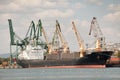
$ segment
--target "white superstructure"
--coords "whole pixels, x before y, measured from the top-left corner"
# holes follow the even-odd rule
[[[32,47],[31,45],[27,45],[25,50],[21,51],[18,57],[20,59],[29,59],[27,60],[31,59],[29,60],[34,59],[39,59],[43,60],[44,58],[44,53],[47,51],[40,46],[39,45],[37,46]]]

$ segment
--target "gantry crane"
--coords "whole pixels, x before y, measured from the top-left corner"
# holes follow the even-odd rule
[[[10,19],[8,19],[9,26],[10,36],[10,65],[14,64],[13,63],[13,58],[17,58],[18,53],[18,49],[19,47],[23,50],[25,46],[26,42],[27,41],[23,40],[18,36],[16,34],[13,29],[12,20]],[[14,53],[12,48],[13,48],[15,45],[16,49]],[[16,53],[16,54],[15,55],[15,53]]]
[[[41,40],[40,38],[42,35],[42,28],[41,24],[42,26],[40,19],[38,25],[36,28],[34,22],[32,21],[26,34],[24,39],[22,39],[18,36],[16,34],[13,29],[12,22],[12,20],[10,19],[8,19],[9,24],[10,36],[10,52],[11,58],[10,56],[11,61],[10,61],[12,64],[13,55],[12,46],[16,46],[16,51],[13,53],[16,53],[15,57],[17,58],[18,56],[18,49],[20,49],[20,51],[23,50],[25,50],[27,45],[29,45],[29,44],[33,46],[41,45],[42,48],[46,49],[47,48],[46,43]]]
[[[92,21],[91,22],[90,30],[89,35],[91,35],[92,31],[95,38],[96,44],[96,50],[101,50],[105,49],[105,37],[104,37],[102,32],[97,21],[96,17],[93,17]]]
[[[73,28],[74,31],[77,38],[78,43],[80,48],[80,57],[83,57],[85,54],[84,42],[80,36],[79,32],[78,32],[76,27],[74,23],[75,22],[72,22]]]

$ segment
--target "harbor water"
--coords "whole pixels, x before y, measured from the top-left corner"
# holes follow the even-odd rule
[[[57,69],[41,68],[23,68],[21,69],[0,69],[0,80],[120,80],[120,68],[92,68],[94,69],[90,68],[61,68]]]

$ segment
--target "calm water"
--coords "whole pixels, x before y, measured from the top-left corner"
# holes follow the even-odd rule
[[[72,69],[73,68],[65,69],[53,69],[37,68],[28,68],[24,69],[0,69],[0,80],[120,80],[120,68],[106,68],[100,69],[94,68],[96,69],[91,69],[87,68],[89,69],[80,68]]]

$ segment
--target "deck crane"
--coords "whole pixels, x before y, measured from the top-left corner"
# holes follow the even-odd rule
[[[105,49],[105,37],[103,37],[103,33],[102,32],[96,19],[96,17],[93,17],[92,21],[91,22],[90,30],[89,34],[90,36],[93,30],[93,34],[95,38],[96,44],[96,50],[101,51],[99,50]]]
[[[75,22],[72,22],[73,28],[74,31],[77,38],[78,43],[80,48],[80,57],[83,57],[85,54],[84,42],[80,36],[79,32],[78,32],[76,27],[74,23]]]
[[[65,53],[69,53],[70,52],[69,49],[67,42],[66,42],[64,37],[61,31],[60,25],[57,19],[56,22],[56,28],[60,38],[61,44],[62,42],[63,52]]]
[[[57,30],[57,28],[55,28],[55,30],[52,40],[51,45],[52,53],[57,54],[59,52],[60,46],[60,41],[59,36]]]
[[[46,35],[46,33],[43,27],[42,26],[42,31],[45,39],[46,41],[46,43],[48,47],[48,52],[50,55],[52,50],[51,49],[51,44],[50,44]]]

